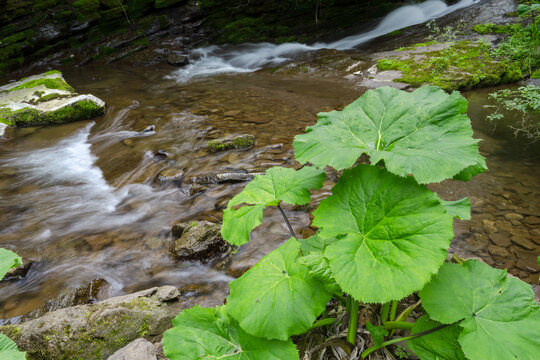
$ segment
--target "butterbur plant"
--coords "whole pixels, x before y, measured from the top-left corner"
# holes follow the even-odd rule
[[[230,293],[224,306],[211,309],[196,307],[183,311],[173,321],[174,327],[163,334],[164,354],[171,359],[300,359],[291,337],[338,321],[328,316],[325,308],[331,299],[346,305],[349,316],[346,340],[356,346],[358,327],[365,328],[371,333],[373,346],[363,350],[361,357],[366,358],[375,351],[395,343],[406,341],[409,348],[421,359],[536,359],[540,351],[540,310],[529,285],[479,261],[458,259],[458,263],[445,263],[453,233],[453,218],[470,219],[470,205],[467,198],[453,201],[442,200],[424,185],[450,179],[466,181],[486,170],[485,159],[480,155],[466,111],[468,102],[457,92],[449,94],[434,86],[427,86],[410,93],[386,87],[368,91],[341,111],[319,113],[318,122],[294,139],[295,159],[305,167],[297,170],[276,167],[257,177],[230,201],[224,214],[222,237],[231,244],[240,245],[249,241],[249,233],[261,223],[265,206],[278,206],[291,233],[291,238],[239,278],[230,283]],[[294,205],[307,204],[310,199],[310,189],[320,189],[325,178],[323,169],[328,166],[343,171],[330,196],[323,200],[314,212],[313,226],[320,230],[308,239],[298,239],[280,206],[282,202]],[[359,304],[375,304],[381,308],[379,325],[358,323]],[[416,292],[421,300],[398,313],[398,301]],[[415,321],[409,317],[412,311],[422,309],[423,315]],[[357,164],[363,153],[369,157],[371,165]],[[397,338],[396,331],[406,335]]]
[[[5,335],[0,333],[0,359],[13,360],[22,360],[26,359],[26,353],[19,351],[16,344],[9,338]],[[14,268],[22,264],[22,260],[19,255],[8,249],[0,248],[0,280],[4,278],[4,277],[10,269]]]

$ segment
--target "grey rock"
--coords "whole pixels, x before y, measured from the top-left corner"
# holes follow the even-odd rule
[[[15,341],[21,350],[26,351],[28,360],[71,359],[100,360],[109,357],[116,351],[137,338],[143,337],[151,341],[158,341],[163,333],[172,326],[172,319],[184,308],[185,304],[173,298],[174,292],[169,286],[164,289],[156,287],[128,295],[112,298],[93,304],[76,306],[58,310],[48,313],[40,318],[15,325],[0,326],[0,332],[5,334]],[[160,297],[169,299],[164,302],[159,300]]]
[[[178,298],[180,294],[177,288],[173,286],[165,286],[158,288],[158,291],[156,292],[156,296],[159,301],[164,302],[171,301]]]
[[[181,223],[174,226],[172,231],[173,235],[180,236],[174,241],[173,252],[178,259],[193,260],[206,260],[215,256],[226,252],[230,247],[222,238],[220,234],[220,225],[206,221],[201,221],[190,223]]]
[[[140,338],[133,341],[110,356],[107,360],[157,360],[156,351],[153,344],[144,338]]]
[[[186,56],[175,54],[171,54],[167,56],[167,62],[169,65],[181,67],[179,66],[185,66],[189,64],[189,58]]]
[[[201,185],[212,184],[227,182],[236,182],[251,181],[257,175],[265,175],[261,172],[256,172],[254,173],[223,173],[211,175],[204,175],[195,177],[191,180],[195,183]]]

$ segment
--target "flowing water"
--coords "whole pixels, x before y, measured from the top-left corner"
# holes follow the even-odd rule
[[[94,279],[106,279],[107,285],[100,290],[99,299],[165,284],[192,289],[208,286],[211,294],[200,303],[212,305],[223,300],[232,277],[288,238],[288,232],[278,214],[269,211],[262,226],[255,231],[251,243],[241,248],[229,268],[220,263],[177,262],[169,254],[172,224],[178,221],[204,220],[219,221],[227,203],[246,183],[207,184],[205,191],[194,191],[193,178],[225,172],[258,172],[272,166],[295,166],[291,144],[293,137],[315,121],[317,112],[340,108],[366,91],[336,77],[324,79],[252,71],[277,61],[285,61],[288,53],[277,51],[278,46],[263,44],[235,48],[237,63],[224,56],[213,58],[238,74],[220,74],[212,64],[203,64],[212,56],[209,49],[198,50],[203,56],[189,68],[174,71],[169,67],[137,68],[112,65],[105,67],[87,65],[84,69],[62,69],[67,80],[81,93],[92,93],[107,102],[106,114],[96,120],[43,128],[18,129],[14,139],[0,144],[0,246],[16,250],[23,258],[34,262],[25,278],[0,282],[0,318],[5,322],[18,322],[21,315],[74,288],[85,286]],[[480,146],[491,170],[467,183],[445,183],[432,187],[445,198],[454,199],[470,196],[473,204],[473,220],[456,222],[456,234],[451,250],[463,255],[480,257],[532,283],[538,281],[535,259],[540,239],[538,227],[540,171],[538,156],[505,131],[493,133],[491,126],[484,122],[487,90],[464,93],[470,102],[469,112],[477,136],[484,139]],[[253,149],[212,154],[206,148],[207,141],[218,137],[243,133],[253,134],[258,142]],[[291,209],[287,210],[296,231],[307,236],[310,218],[307,209]],[[439,16],[451,8],[431,0],[427,5],[417,7],[423,14],[417,21]],[[183,174],[182,186],[160,181],[159,174],[168,168]],[[333,181],[332,177],[315,196],[315,201],[329,194]],[[384,21],[368,36],[374,36],[383,27]],[[338,49],[350,40],[332,43]],[[200,76],[196,81],[186,82],[192,76]]]

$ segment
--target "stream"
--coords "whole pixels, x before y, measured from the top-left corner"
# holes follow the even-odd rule
[[[98,300],[155,286],[172,285],[183,288],[212,287],[211,294],[198,300],[202,305],[220,302],[227,293],[228,282],[288,238],[288,230],[278,214],[268,210],[262,225],[255,230],[251,242],[240,249],[229,267],[188,261],[175,261],[169,254],[171,226],[176,222],[198,220],[220,221],[228,200],[242,189],[245,183],[218,183],[194,192],[193,178],[225,172],[259,172],[273,166],[297,166],[291,144],[294,136],[316,121],[316,113],[344,107],[367,90],[331,74],[324,78],[296,76],[257,70],[296,60],[297,56],[324,48],[349,49],[401,27],[420,23],[472,4],[474,0],[463,0],[450,7],[437,0],[399,10],[385,18],[373,31],[325,44],[248,44],[235,47],[212,47],[193,50],[193,63],[176,71],[167,65],[148,67],[86,65],[83,69],[61,68],[67,81],[81,93],[92,93],[107,102],[107,112],[102,118],[50,127],[17,129],[14,139],[0,144],[0,246],[12,249],[33,263],[25,278],[0,282],[0,323],[18,323],[22,315],[74,288],[83,287],[95,279],[104,279],[107,283],[99,290]],[[465,256],[475,256],[530,283],[538,283],[537,250],[540,244],[540,156],[503,129],[494,129],[485,119],[488,95],[494,88],[463,92],[469,103],[469,116],[490,170],[467,183],[445,182],[430,187],[444,198],[455,200],[469,195],[473,208],[472,221],[455,221],[455,236],[450,251]],[[256,136],[256,147],[245,151],[230,151],[213,154],[206,149],[208,140],[243,132]],[[286,208],[297,233],[310,236],[308,209]],[[165,181],[159,175],[165,170],[183,175],[182,187]],[[333,182],[331,176],[314,196],[315,203],[330,193]],[[396,25],[394,15],[406,22]],[[362,54],[370,49],[360,48],[354,52]]]

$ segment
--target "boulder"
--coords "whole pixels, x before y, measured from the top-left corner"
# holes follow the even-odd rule
[[[226,252],[231,247],[222,238],[220,234],[220,225],[206,221],[200,221],[189,223],[177,223],[172,229],[172,233],[176,238],[173,245],[173,252],[178,259],[191,260],[206,260],[212,257],[220,255]]]
[[[242,135],[232,136],[224,138],[212,140],[208,142],[208,147],[210,151],[214,153],[217,152],[235,149],[247,149],[253,147],[255,144],[255,136],[248,134],[244,134]]]
[[[0,332],[14,340],[22,351],[26,351],[28,360],[69,359],[101,360],[111,356],[114,352],[138,338],[144,338],[151,341],[158,341],[163,333],[172,326],[172,319],[184,308],[185,304],[179,300],[180,292],[173,286],[156,287],[129,295],[112,298],[94,304],[82,305],[58,310],[48,313],[42,317],[16,325],[10,325],[0,326]]]
[[[107,360],[157,360],[156,350],[153,344],[144,338],[140,338],[133,341],[110,356]]]
[[[189,59],[188,57],[176,54],[171,54],[167,56],[167,62],[169,65],[181,67],[181,66],[185,66],[189,64]]]
[[[24,127],[65,123],[75,121],[92,119],[104,114],[105,102],[90,94],[82,95],[78,94],[64,79],[61,72],[53,70],[39,75],[34,75],[0,87],[0,123],[11,126]]]

